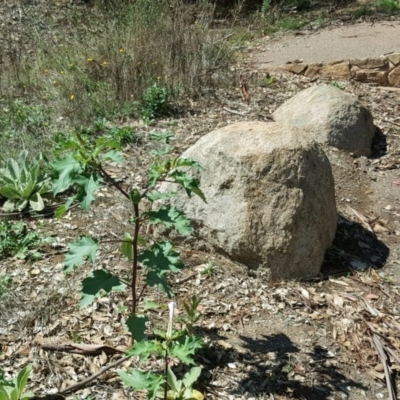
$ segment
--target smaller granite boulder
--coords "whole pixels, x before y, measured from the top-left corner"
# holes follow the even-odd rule
[[[305,130],[310,138],[320,143],[353,153],[357,156],[370,156],[372,142],[375,132],[372,116],[368,109],[361,104],[355,97],[335,87],[328,85],[320,85],[311,87],[298,93],[283,104],[272,114],[275,121],[289,124]]]

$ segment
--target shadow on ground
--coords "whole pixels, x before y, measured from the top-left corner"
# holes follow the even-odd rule
[[[262,398],[271,398],[275,395],[312,400],[324,400],[332,397],[335,393],[340,392],[344,395],[355,389],[368,390],[367,387],[349,378],[336,366],[335,355],[323,347],[316,346],[308,353],[301,352],[297,345],[285,334],[280,334],[265,335],[258,339],[253,339],[246,336],[240,336],[242,351],[220,347],[215,347],[206,350],[204,355],[211,366],[208,370],[208,375],[203,382],[209,392],[219,394],[218,383],[212,382],[213,368],[225,369],[229,388],[229,394],[234,397],[239,396]],[[242,367],[242,379],[233,383],[229,378],[229,367],[235,362]],[[313,385],[313,379],[319,382],[325,382],[317,386]]]
[[[381,269],[385,264],[390,252],[389,248],[372,233],[359,223],[351,221],[343,216],[339,215],[336,235],[333,243],[326,253],[324,262],[321,271],[321,276],[327,276],[332,274],[337,275],[343,274],[354,270],[359,271],[363,271],[371,267],[374,269]]]

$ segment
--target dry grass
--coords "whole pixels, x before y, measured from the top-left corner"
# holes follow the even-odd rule
[[[33,136],[41,140],[50,132],[91,125],[97,119],[112,120],[139,116],[143,107],[143,96],[147,89],[155,84],[167,91],[169,99],[188,95],[195,96],[205,94],[215,83],[218,70],[228,63],[231,52],[225,41],[213,41],[210,31],[214,8],[208,1],[199,1],[192,5],[183,5],[180,0],[120,2],[104,0],[91,7],[67,3],[60,9],[41,1],[36,7],[28,5],[7,9],[10,14],[10,22],[0,34],[0,59],[2,67],[0,71],[0,124],[19,145],[33,147],[30,143],[36,143]],[[23,125],[18,127],[7,122],[16,119],[12,113],[16,100],[28,108],[39,107],[51,120],[45,129],[37,129],[34,134]]]

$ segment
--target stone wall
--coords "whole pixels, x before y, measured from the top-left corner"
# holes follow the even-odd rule
[[[400,54],[390,54],[381,56],[377,58],[352,59],[326,63],[292,63],[277,67],[270,67],[266,69],[271,72],[286,71],[296,74],[300,74],[311,79],[323,78],[342,79],[351,79],[362,82],[369,82],[384,86],[400,87]]]

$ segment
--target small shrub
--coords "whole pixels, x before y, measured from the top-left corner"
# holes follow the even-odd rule
[[[126,321],[126,326],[131,334],[133,347],[126,354],[130,356],[138,356],[145,360],[151,355],[160,356],[164,361],[164,373],[145,372],[135,369],[120,372],[120,377],[126,385],[138,390],[147,390],[149,400],[164,394],[164,399],[179,399],[194,400],[203,398],[202,394],[191,388],[200,374],[201,368],[193,367],[179,382],[169,365],[169,357],[175,357],[185,364],[194,364],[193,354],[204,345],[202,340],[190,334],[189,330],[175,331],[172,327],[175,305],[174,301],[169,303],[170,314],[166,333],[155,329],[156,339],[149,341],[146,337],[148,317],[139,312],[139,303],[146,287],[155,287],[169,297],[174,295],[168,278],[170,274],[180,272],[185,266],[180,260],[180,255],[168,240],[148,242],[142,231],[145,225],[161,225],[168,229],[174,229],[180,234],[187,235],[192,233],[193,228],[183,212],[168,204],[162,204],[156,209],[151,205],[158,200],[166,200],[176,195],[175,192],[164,193],[158,190],[158,184],[164,181],[173,182],[182,187],[190,198],[194,194],[205,200],[204,195],[199,187],[199,181],[188,174],[185,168],[201,168],[195,161],[179,157],[169,157],[172,146],[166,145],[161,149],[153,150],[154,161],[150,168],[146,187],[139,189],[135,187],[128,188],[106,172],[103,166],[105,161],[124,162],[119,143],[106,137],[102,137],[92,140],[76,132],[76,140],[68,140],[57,149],[58,158],[51,165],[59,175],[54,183],[54,194],[72,188],[79,192],[55,213],[61,218],[73,200],[79,200],[83,209],[87,211],[95,197],[95,193],[103,182],[107,182],[130,202],[132,230],[119,239],[121,252],[131,264],[131,273],[129,277],[116,275],[106,268],[92,270],[82,282],[80,307],[88,307],[97,297],[113,292],[121,292],[128,288],[131,294],[130,314]],[[101,241],[91,236],[82,236],[70,245],[64,263],[64,272],[69,273],[89,259],[94,264]],[[190,325],[197,321],[196,309],[198,305],[198,299],[192,299],[192,304],[186,304]],[[152,136],[166,142],[171,141],[170,134]],[[144,287],[139,291],[138,273],[143,274]],[[157,307],[157,304],[147,302],[148,307]],[[97,126],[104,127],[102,123]]]
[[[394,14],[399,12],[400,10],[400,4],[398,0],[379,0],[376,5],[377,9],[377,11],[390,14]]]
[[[154,83],[153,85],[148,88],[144,94],[143,99],[143,108],[141,113],[143,120],[147,123],[151,123],[156,117],[160,117],[169,113],[170,109],[169,108],[168,102],[170,95],[170,91],[158,83]]]

